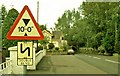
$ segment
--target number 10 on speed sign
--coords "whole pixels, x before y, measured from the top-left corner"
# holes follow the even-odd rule
[[[18,54],[17,52],[18,56],[17,54],[18,59],[17,57],[18,60],[17,61],[18,65],[32,65],[33,63],[33,43],[31,42],[18,42]]]

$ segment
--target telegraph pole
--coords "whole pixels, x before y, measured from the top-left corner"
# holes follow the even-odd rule
[[[39,1],[37,1],[37,23],[39,23]],[[37,41],[37,51],[38,49],[38,39]]]

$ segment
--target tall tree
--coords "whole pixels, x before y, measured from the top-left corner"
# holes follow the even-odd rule
[[[82,6],[83,12],[84,15],[87,20],[87,23],[92,27],[92,31],[97,34],[94,36],[93,37],[97,49],[100,45],[104,45],[104,47],[109,54],[110,52],[112,56],[112,54],[115,50],[114,51],[115,42],[115,35],[116,37],[117,32],[115,30],[115,26],[117,26],[117,19],[116,21],[117,17],[117,12],[119,7],[119,3],[115,2],[84,2]],[[114,33],[116,32],[116,34]],[[116,43],[117,41],[116,39]],[[109,37],[111,38],[108,38]],[[117,36],[116,38],[117,39]]]
[[[2,4],[0,11],[0,20],[1,22],[0,23],[4,23],[3,22],[7,14],[7,11],[5,6],[3,5]],[[1,24],[0,26],[1,28]]]
[[[86,32],[88,29],[87,25],[80,15],[80,12],[75,10],[74,8],[71,12],[70,10],[65,11],[63,15],[61,15],[63,16],[59,18],[57,23],[56,24],[56,29],[62,31],[64,35],[65,38],[63,38],[67,40],[69,45],[72,45],[77,47],[78,49],[78,46],[85,46],[85,39],[87,39],[87,35],[85,35],[89,32],[86,33]]]
[[[10,29],[17,17],[19,13],[18,12],[16,9],[13,8],[10,10],[9,11],[5,19],[4,18],[2,29],[5,29],[3,30],[2,31],[2,46],[6,48],[7,49],[9,47],[17,45],[17,41],[15,41],[7,40],[6,36]]]
[[[63,12],[65,13],[61,16],[63,17],[59,17],[58,22],[56,24],[56,29],[59,30],[63,31],[65,37],[68,41],[69,42],[82,45],[82,44],[86,46],[86,47],[90,47],[98,49],[98,47],[103,46],[105,48],[106,52],[110,53],[112,55],[116,50],[118,53],[119,40],[120,35],[119,34],[119,15],[120,17],[119,12],[120,14],[119,3],[117,2],[82,2],[84,3],[80,6],[78,11],[74,10],[74,8],[71,12],[70,10]],[[82,14],[83,16],[80,15]]]

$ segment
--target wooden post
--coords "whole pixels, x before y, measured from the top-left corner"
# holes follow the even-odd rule
[[[2,47],[2,63],[6,61],[6,48]]]

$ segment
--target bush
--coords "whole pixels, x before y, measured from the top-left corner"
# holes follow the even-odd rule
[[[48,45],[49,49],[53,49],[55,47],[53,43],[49,43]]]
[[[79,50],[79,53],[90,54],[97,54],[99,52],[95,49],[91,48],[79,48],[80,52]]]
[[[64,51],[67,51],[68,49],[67,45],[65,45],[60,48]]]
[[[39,45],[38,48],[38,50],[43,50],[43,46],[41,45]]]
[[[36,53],[40,51],[41,50],[43,50],[43,46],[41,45],[39,45],[37,51],[36,49]]]
[[[98,49],[100,53],[100,54],[104,54],[105,52],[105,48],[101,45],[102,46],[98,47]]]
[[[114,45],[115,39],[113,32],[109,29],[108,29],[104,39],[103,40],[103,45],[106,51],[109,55],[109,56],[113,56],[113,54],[115,51],[114,52],[114,47],[115,43]]]
[[[47,46],[44,46],[44,49],[47,49]]]
[[[59,49],[59,47],[55,47],[55,50],[58,51]]]

